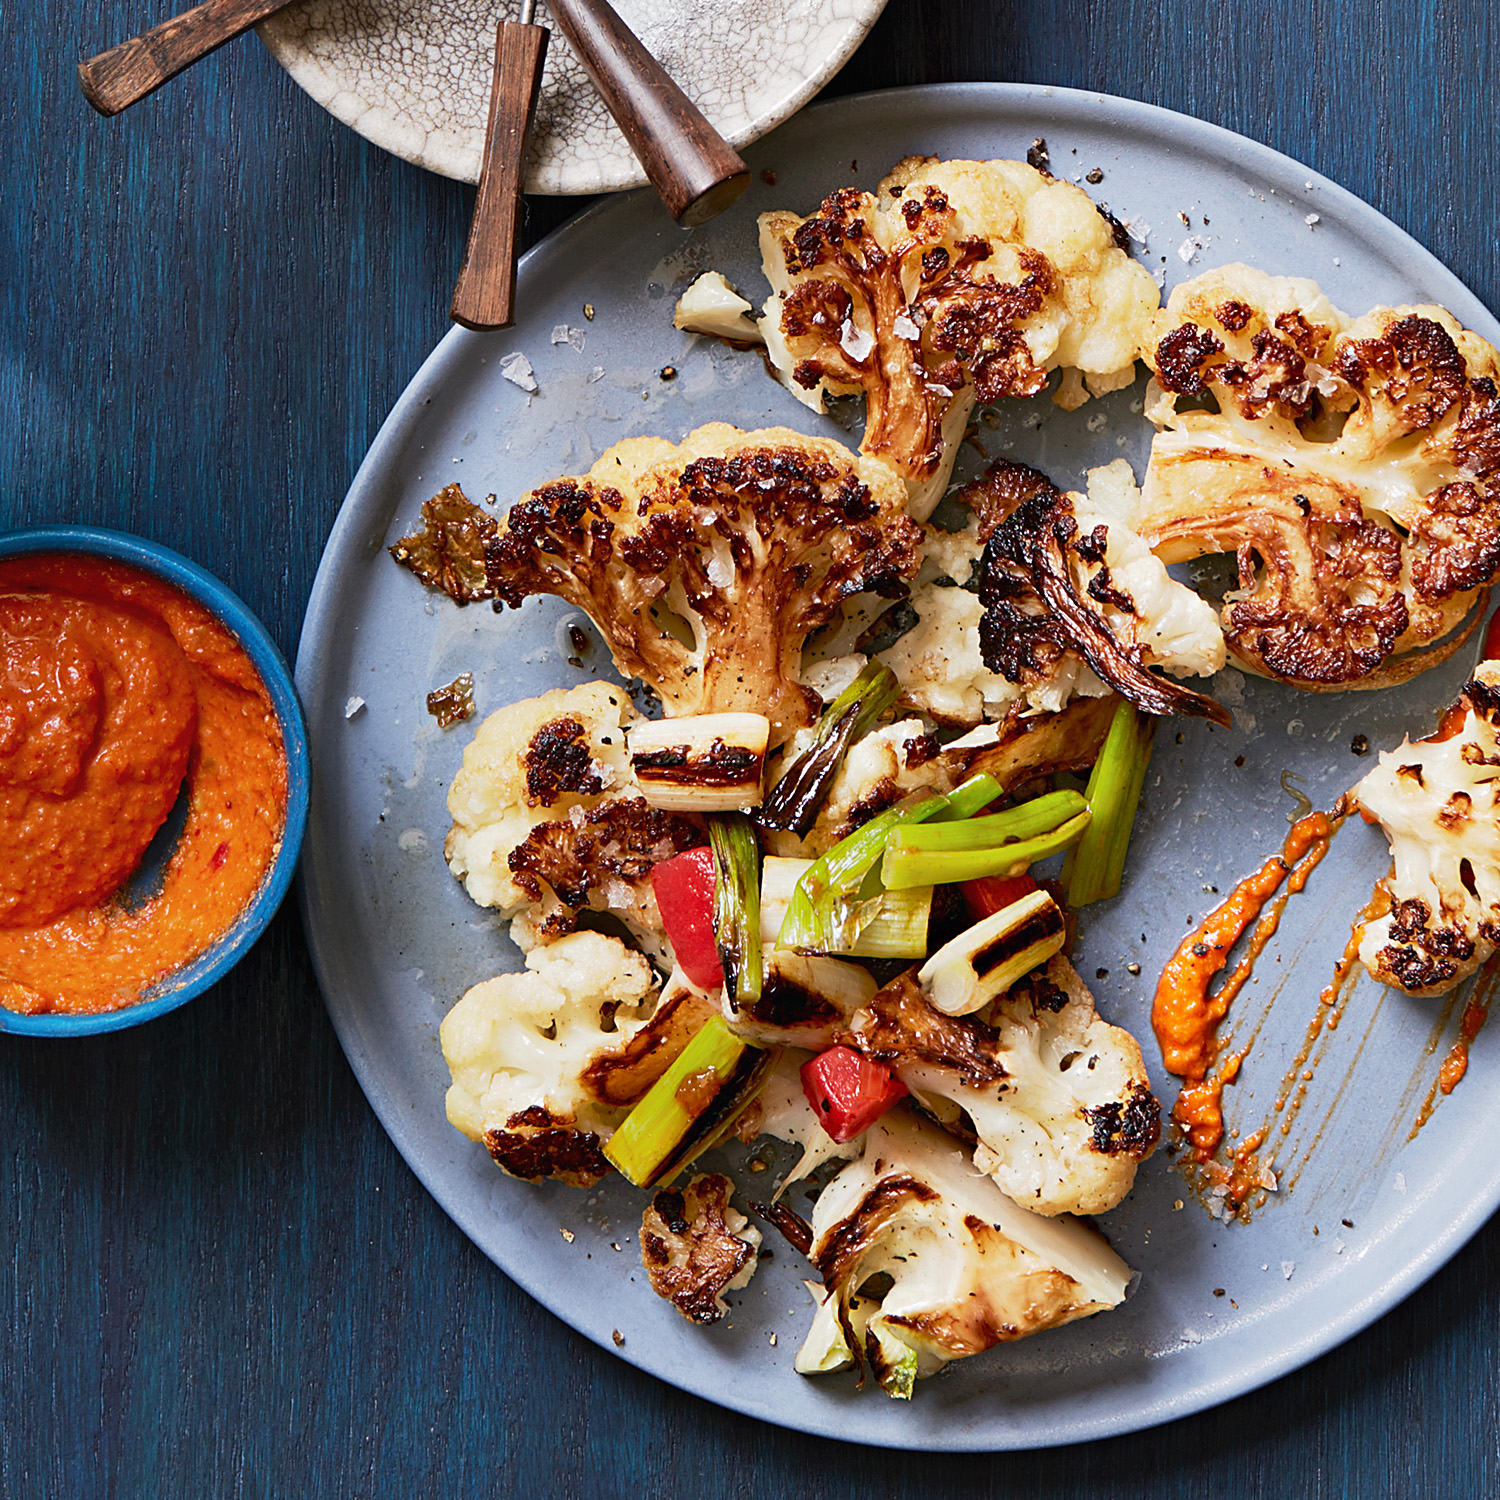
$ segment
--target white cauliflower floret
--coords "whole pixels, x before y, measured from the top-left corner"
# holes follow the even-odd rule
[[[1380,756],[1378,765],[1353,789],[1363,813],[1378,821],[1390,841],[1394,870],[1379,886],[1390,899],[1390,912],[1367,923],[1360,938],[1359,958],[1373,977],[1415,995],[1441,995],[1475,972],[1500,947],[1500,732],[1500,662],[1482,661],[1452,713],[1460,722],[1443,726],[1449,737],[1410,742]]]
[[[515,882],[507,858],[537,825],[566,817],[573,808],[592,808],[631,780],[624,729],[635,716],[622,689],[592,682],[569,690],[556,690],[511,704],[485,718],[464,752],[463,763],[450,788],[447,805],[454,822],[444,846],[450,868],[476,902],[510,915],[533,898]]]
[[[1240,586],[1225,597],[1221,622],[1236,662],[1252,671],[1317,690],[1383,686],[1404,680],[1449,655],[1462,638],[1455,632],[1500,566],[1500,354],[1439,307],[1378,308],[1353,323],[1310,282],[1231,264],[1177,287],[1157,322],[1146,356],[1156,375],[1146,412],[1157,425],[1137,528],[1163,561],[1181,561],[1206,553],[1235,553]]]
[[[783,210],[761,216],[762,265],[773,290],[759,326],[773,366],[787,388],[815,410],[822,410],[824,393],[863,393],[866,403],[865,453],[886,459],[908,482],[912,515],[925,519],[941,495],[973,405],[1040,391],[1051,369],[1063,367],[1083,373],[1058,396],[1070,405],[1086,399],[1083,384],[1098,393],[1130,383],[1140,342],[1159,301],[1154,281],[1120,246],[1114,228],[1082,190],[1018,162],[946,161],[914,157],[901,161],[872,194],[845,187],[805,218]]]
[[[1105,614],[1118,641],[1140,649],[1142,661],[1179,677],[1212,675],[1224,666],[1226,651],[1215,610],[1188,587],[1176,581],[1132,527],[1141,499],[1128,461],[1121,459],[1088,474],[1087,495],[1069,494],[1079,532],[1093,534],[1103,525],[1107,538],[1103,560],[1115,588],[1133,602],[1128,614],[1106,601]]]
[[[449,865],[474,900],[512,919],[512,932],[523,952],[571,930],[583,909],[609,913],[621,919],[636,938],[669,968],[670,955],[649,877],[654,864],[706,841],[700,819],[655,809],[644,800],[630,767],[624,730],[635,718],[620,687],[589,684],[516,703],[486,718],[468,747],[447,799],[454,823],[444,846]]]
[[[910,1397],[914,1379],[933,1373],[944,1364],[1120,1304],[1133,1274],[1097,1233],[1072,1217],[1044,1218],[1021,1208],[987,1178],[974,1175],[962,1147],[935,1127],[898,1107],[865,1133],[863,1154],[825,1186],[813,1211],[811,1258],[824,1282],[823,1304],[795,1364],[800,1373],[820,1373],[868,1361],[883,1389],[892,1396]]]
[[[891,596],[918,570],[920,530],[906,514],[905,489],[887,464],[856,455],[836,442],[777,427],[750,432],[711,422],[674,444],[655,438],[629,438],[608,449],[586,474],[547,482],[515,502],[484,548],[488,582],[498,602],[517,609],[532,595],[554,594],[588,613],[609,645],[622,678],[640,677],[658,695],[668,718],[724,713],[754,713],[769,719],[773,746],[816,719],[821,703],[799,680],[804,642],[833,619],[844,599],[862,590]]]
[[[525,971],[501,975],[470,988],[444,1019],[439,1038],[453,1080],[447,1094],[447,1118],[463,1135],[483,1143],[507,1173],[530,1180],[550,1177],[585,1186],[609,1171],[600,1145],[712,1012],[707,1002],[683,985],[658,1002],[652,970],[644,958],[613,937],[580,931],[528,953]]]
[[[1046,1215],[1103,1212],[1115,1206],[1132,1187],[1138,1163],[1150,1155],[1160,1136],[1160,1110],[1149,1086],[1139,1045],[1130,1034],[1099,1019],[1086,987],[1065,958],[1053,957],[1043,975],[1029,975],[993,1004],[988,1018],[944,1016],[926,1000],[912,970],[893,980],[851,1024],[843,1041],[893,1068],[904,1084],[943,1117],[964,1111],[978,1138],[974,1163],[1027,1209]]]
[[[722,273],[714,271],[702,274],[693,281],[678,302],[674,314],[674,326],[680,330],[717,338],[754,343],[762,341],[757,325],[751,318],[752,304],[732,288]]]
[[[1001,461],[959,493],[974,515],[967,527],[952,533],[928,527],[922,570],[910,600],[919,622],[879,656],[901,683],[904,700],[941,723],[971,727],[1019,706],[1030,712],[1056,712],[1075,696],[1099,696],[1109,691],[1099,669],[1128,697],[1147,689],[1155,713],[1172,708],[1142,669],[1158,666],[1176,676],[1211,675],[1224,665],[1225,649],[1214,609],[1173,578],[1130,526],[1139,497],[1128,463],[1122,460],[1090,474],[1088,494],[1061,494],[1033,471]],[[1071,540],[1050,573],[1038,566],[1059,525],[1071,527]],[[1059,587],[1067,610],[1053,608],[1044,590]],[[985,550],[999,531],[998,559]],[[961,587],[973,579],[979,580],[980,594]],[[1041,649],[1020,649],[1030,636]]]
[[[1174,581],[1120,516],[1131,504],[1118,470],[1099,485],[1100,509],[1085,495],[1063,493],[1039,471],[999,459],[958,495],[974,514],[984,549],[979,570],[981,651],[986,667],[1031,690],[1049,683],[1069,656],[1082,659],[1098,678],[1148,714],[1193,714],[1228,724],[1228,712],[1210,698],[1169,681],[1150,668],[1163,664],[1178,673],[1211,673],[1223,664],[1223,644],[1216,640],[1212,612],[1190,590]]]

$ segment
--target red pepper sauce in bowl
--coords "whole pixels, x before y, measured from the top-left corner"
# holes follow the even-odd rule
[[[0,560],[0,1005],[24,1013],[94,1013],[128,1006],[227,932],[258,890],[281,843],[287,809],[287,762],[280,726],[266,687],[236,637],[207,607],[151,573],[90,555],[58,552]],[[134,902],[121,895],[180,798],[187,814],[157,890]]]

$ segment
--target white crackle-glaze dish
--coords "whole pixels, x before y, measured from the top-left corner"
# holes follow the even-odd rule
[[[275,57],[317,102],[369,140],[409,162],[472,183],[478,178],[488,108],[496,23],[519,15],[519,0],[302,0],[261,23],[258,32]],[[786,120],[843,66],[880,14],[887,0],[615,0],[615,9],[733,146],[742,147]],[[526,191],[543,194],[586,194],[641,186],[647,179],[565,39],[553,28],[532,137]],[[547,25],[545,5],[539,5],[535,20]]]
[[[906,153],[1016,158],[1041,134],[1059,176],[1103,172],[1092,194],[1147,237],[1143,258],[1171,285],[1225,260],[1314,277],[1341,308],[1438,301],[1491,341],[1500,325],[1448,270],[1370,207],[1296,162],[1204,123],[1130,101],[1022,85],[955,85],[846,99],[805,112],[747,153],[759,178],[728,215],[689,235],[672,226],[649,194],[601,202],[530,253],[520,266],[520,321],[504,334],[449,333],[403,395],[368,454],[331,535],[308,610],[297,669],[314,751],[315,797],[303,862],[306,927],[329,1010],[356,1075],[396,1146],[450,1216],[520,1286],[607,1351],[691,1392],[763,1420],[846,1440],[924,1451],[1041,1447],[1135,1430],[1211,1406],[1301,1366],[1371,1323],[1449,1259],[1500,1203],[1500,1025],[1479,1035],[1466,1081],[1413,1130],[1459,1020],[1453,1004],[1408,998],[1359,979],[1338,1030],[1323,1031],[1305,1101],[1273,1146],[1283,1189],[1247,1224],[1220,1223],[1194,1201],[1167,1151],[1159,1151],[1101,1227],[1142,1280],[1120,1309],[956,1363],[898,1403],[843,1376],[803,1379],[791,1367],[812,1315],[799,1257],[782,1244],[716,1329],[693,1328],[646,1287],[636,1244],[643,1196],[615,1178],[589,1193],[510,1180],[446,1122],[438,1024],[467,986],[521,962],[496,916],[473,905],[443,864],[446,792],[474,726],[437,729],[422,696],[466,669],[474,674],[478,713],[609,670],[599,645],[572,664],[568,606],[544,597],[503,615],[429,594],[382,550],[414,525],[422,501],[450,481],[506,503],[547,478],[582,472],[614,441],[648,432],[676,439],[711,418],[856,438],[802,406],[766,376],[759,360],[673,330],[672,302],[698,271],[716,265],[749,293],[762,287],[753,218],[771,207],[807,211],[835,187],[872,184]],[[1379,749],[1428,730],[1465,677],[1469,648],[1404,687],[1377,692],[1309,695],[1226,671],[1210,687],[1234,711],[1231,729],[1173,723],[1159,734],[1121,896],[1086,912],[1076,957],[1106,1017],[1142,1037],[1156,1092],[1172,1099],[1148,1027],[1153,980],[1184,933],[1283,841],[1290,804],[1279,779],[1291,770],[1324,808],[1372,763],[1350,752],[1357,735]],[[1385,838],[1354,818],[1286,914],[1235,1011],[1253,1051],[1225,1101],[1229,1127],[1248,1135],[1269,1113],[1362,902],[1389,863]],[[1067,414],[1041,397],[1007,403],[977,429],[984,445],[1076,487],[1085,468],[1124,455],[1140,474],[1150,438],[1138,385]],[[527,354],[540,389],[530,397],[501,373],[514,351]]]

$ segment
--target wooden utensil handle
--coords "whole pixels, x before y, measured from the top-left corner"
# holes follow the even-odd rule
[[[101,115],[112,116],[151,93],[193,63],[227,43],[273,12],[283,8],[291,0],[207,0],[201,5],[77,65],[84,95]]]
[[[727,208],[743,191],[750,178],[745,163],[689,99],[605,0],[547,0],[548,7],[623,131],[651,181],[675,219],[689,226],[701,223]]]
[[[517,249],[527,140],[536,105],[550,33],[545,27],[503,20],[497,28],[496,53],[481,173],[469,236],[450,311],[451,319],[466,327],[482,331],[508,326],[513,320]]]

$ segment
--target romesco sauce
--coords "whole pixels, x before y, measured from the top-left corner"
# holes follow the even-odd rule
[[[17,1011],[89,1013],[130,1005],[155,982],[203,952],[232,925],[262,882],[280,844],[288,799],[285,751],[273,705],[253,665],[233,635],[209,610],[172,585],[134,568],[79,554],[49,554],[0,561],[0,1004]],[[158,890],[133,907],[118,896],[185,786],[187,818]]]
[[[1227,899],[1185,938],[1164,969],[1153,1002],[1152,1023],[1166,1069],[1185,1080],[1172,1115],[1193,1146],[1195,1160],[1209,1161],[1223,1137],[1222,1088],[1237,1075],[1243,1058],[1232,1057],[1220,1077],[1209,1077],[1218,1053],[1218,1031],[1235,996],[1249,975],[1254,955],[1216,995],[1207,994],[1211,981],[1225,966],[1231,949],[1290,875],[1293,887],[1299,889],[1324,853],[1342,815],[1314,812],[1297,820],[1287,836],[1282,850],[1236,886]]]

